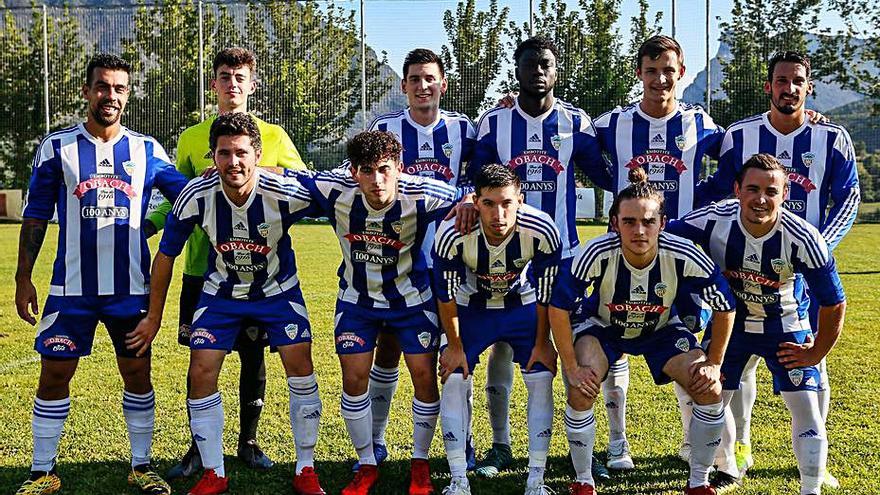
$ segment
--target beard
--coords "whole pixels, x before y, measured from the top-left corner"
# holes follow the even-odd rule
[[[101,107],[107,102],[101,102],[94,108],[90,110],[90,112],[95,122],[104,127],[109,127],[117,123],[120,119],[122,112],[120,108],[116,113],[115,116],[109,119],[105,117],[101,114]]]
[[[793,104],[782,105],[778,103],[778,101],[771,98],[771,102],[776,109],[781,113],[787,115],[791,115],[797,111],[802,100],[799,100]],[[778,99],[781,100],[782,96]]]

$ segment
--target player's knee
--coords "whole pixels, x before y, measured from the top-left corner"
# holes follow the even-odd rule
[[[74,374],[76,367],[76,363],[71,361],[58,361],[44,361],[41,370],[37,393],[38,397],[48,400],[59,399],[68,396],[69,384]]]
[[[716,404],[722,401],[722,395],[720,390],[715,390],[720,387],[713,387],[711,390],[700,393],[696,393],[693,389],[688,388],[688,393],[696,404],[701,405],[707,405]]]
[[[379,338],[375,358],[375,364],[380,367],[385,368],[396,368],[399,366],[401,351],[398,342],[393,336],[382,334]]]
[[[415,366],[410,368],[410,375],[415,388],[436,388],[437,378],[432,367],[426,365],[424,366]]]
[[[567,402],[574,410],[581,411],[585,411],[592,408],[595,402],[595,398],[588,397],[578,390],[569,388],[567,391],[568,395]]]

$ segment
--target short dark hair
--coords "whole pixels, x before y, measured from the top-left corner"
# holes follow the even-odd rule
[[[658,204],[661,218],[665,216],[665,202],[663,193],[659,191],[649,183],[647,172],[641,167],[637,167],[630,170],[627,177],[631,184],[616,194],[609,212],[609,217],[613,218],[617,216],[619,212],[620,203],[625,200],[634,199],[654,199]]]
[[[256,74],[256,59],[254,53],[247,49],[239,47],[231,47],[219,51],[215,56],[212,65],[212,73],[216,79],[217,71],[221,65],[225,65],[231,68],[248,67],[251,73],[251,77],[254,78]]]
[[[754,155],[747,160],[737,174],[735,178],[736,183],[741,186],[746,173],[750,169],[756,169],[766,171],[772,171],[776,170],[780,171],[787,176],[787,172],[784,167],[773,155],[765,153],[760,153]]]
[[[222,136],[246,136],[250,137],[252,146],[256,150],[261,150],[262,146],[260,131],[255,121],[249,114],[241,112],[219,115],[211,125],[209,137],[209,145],[212,152],[216,150],[218,138]]]
[[[480,196],[483,189],[501,188],[513,185],[519,191],[521,187],[521,181],[518,175],[509,167],[499,164],[489,164],[484,166],[479,170],[474,178],[475,195]]]
[[[520,42],[516,48],[513,56],[515,64],[518,64],[520,58],[526,51],[533,50],[540,51],[545,49],[550,51],[558,61],[559,59],[559,54],[557,46],[550,38],[543,36],[535,36]]]
[[[87,66],[86,73],[86,85],[90,86],[93,80],[93,73],[94,69],[99,68],[110,70],[116,70],[123,71],[130,75],[131,69],[131,65],[126,61],[117,55],[106,53],[99,53],[91,58]]]
[[[679,43],[673,38],[663,35],[655,35],[644,41],[640,46],[637,53],[636,68],[640,69],[643,57],[647,56],[652,60],[657,60],[665,51],[673,51],[677,56],[682,65],[684,61],[683,51]]]
[[[411,65],[420,64],[429,64],[433,63],[438,65],[441,76],[445,76],[445,69],[442,59],[434,52],[429,49],[419,48],[411,51],[406,55],[403,66],[403,77],[405,80],[408,76],[408,69]]]
[[[805,67],[807,78],[810,78],[811,70],[810,59],[804,54],[794,51],[781,51],[775,53],[768,62],[767,81],[773,81],[773,75],[776,65],[781,62],[789,62],[803,65]]]
[[[399,162],[402,148],[401,144],[393,133],[384,131],[366,131],[356,134],[352,139],[348,141],[346,149],[348,158],[352,166],[356,169],[364,165],[374,165],[383,160],[392,158]]]

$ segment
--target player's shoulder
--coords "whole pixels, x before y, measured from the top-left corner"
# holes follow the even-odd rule
[[[260,189],[269,195],[281,200],[289,200],[293,199],[309,201],[311,198],[305,187],[294,177],[287,177],[274,174],[270,172],[264,172],[259,172],[258,182]]]
[[[187,204],[200,198],[204,198],[208,201],[215,197],[215,193],[221,189],[221,180],[219,174],[214,173],[208,177],[198,176],[188,182],[183,188],[174,205],[175,212],[179,212],[180,208]]]
[[[842,141],[843,146],[852,147],[852,141],[849,131],[842,125],[837,123],[827,122],[817,122],[819,123],[811,124],[813,128],[820,131],[828,133],[830,137],[833,136],[833,142]]]
[[[431,178],[406,174],[401,174],[398,183],[398,191],[401,196],[413,200],[417,200],[431,198],[443,200],[452,202],[455,199],[457,192],[456,188],[446,183]]]
[[[54,141],[69,138],[83,133],[83,132],[79,124],[51,132],[42,138],[39,147],[42,147]]]
[[[440,116],[446,123],[447,126],[451,123],[464,123],[474,125],[473,121],[465,114],[457,112],[440,109]]]
[[[515,111],[514,107],[495,106],[483,112],[478,119],[478,126],[482,126],[484,122],[487,122],[491,119],[500,115],[507,113],[509,114]]]
[[[520,229],[527,232],[534,237],[545,240],[554,245],[560,245],[560,235],[553,219],[546,213],[527,204],[522,204],[517,212],[517,224]]]
[[[733,221],[737,218],[739,210],[739,199],[731,198],[712,203],[697,209],[693,210],[682,217],[681,220],[689,222],[699,219],[716,220],[726,220]]]
[[[610,253],[615,252],[620,248],[621,244],[619,235],[615,232],[607,232],[584,243],[578,251],[577,256],[583,259],[594,259]]]
[[[707,272],[711,273],[714,265],[714,263],[705,252],[698,247],[690,240],[665,231],[661,231],[658,242],[659,250],[664,255],[679,259],[692,262]]]
[[[203,121],[188,127],[182,131],[178,139],[178,150],[184,149],[188,149],[196,147],[206,147],[207,145],[211,125],[217,116],[212,116]]]
[[[280,125],[267,122],[251,114],[251,116],[254,120],[261,134],[261,139],[265,142],[272,142],[287,134],[284,128]]]
[[[728,127],[728,132],[732,132],[746,128],[760,126],[764,123],[765,114],[761,113],[740,120],[735,122]]]
[[[581,118],[591,119],[587,112],[581,108],[569,102],[559,99],[557,99],[555,103],[558,110],[559,110],[567,114]]]
[[[693,103],[681,101],[678,102],[679,109],[681,112],[686,113],[698,114],[709,115],[706,111],[703,106],[697,103]]]
[[[375,130],[378,125],[392,121],[400,120],[405,118],[406,109],[402,109],[397,111],[384,113],[377,116],[373,119],[368,128],[374,130]]]
[[[455,217],[442,221],[438,226],[435,235],[435,244],[438,253],[442,256],[447,256],[452,248],[461,242],[465,238],[472,235],[478,235],[479,227],[473,229],[467,233],[463,233],[456,229],[455,222]]]
[[[799,240],[808,242],[813,244],[823,239],[820,231],[813,225],[806,220],[786,209],[782,207],[780,217],[781,226],[789,233]]]

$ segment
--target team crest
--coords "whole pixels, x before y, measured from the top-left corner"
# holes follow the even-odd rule
[[[815,153],[811,152],[806,152],[802,153],[802,160],[803,164],[807,167],[811,167],[814,162],[815,158]]]
[[[517,268],[522,268],[528,263],[528,259],[521,258],[513,261],[514,266]]]
[[[135,167],[135,163],[130,160],[129,160],[122,162],[122,166],[125,172],[130,176],[133,174]]]
[[[431,342],[431,337],[430,333],[425,331],[418,334],[418,339],[421,345],[426,349],[428,348]]]
[[[269,224],[264,222],[264,223],[259,224],[257,228],[259,233],[262,237],[267,238],[270,231],[270,226]]]
[[[284,327],[284,330],[287,336],[291,339],[295,339],[298,333],[298,325],[296,324],[289,324]]]
[[[802,369],[793,369],[788,371],[789,378],[793,385],[798,386],[802,383],[804,372]]]
[[[247,336],[250,340],[255,342],[258,340],[259,334],[259,328],[255,326],[248,326],[245,331]]]
[[[448,158],[451,156],[454,150],[454,146],[450,143],[447,143],[442,145],[442,150],[445,156]]]
[[[682,337],[677,340],[675,344],[676,348],[680,350],[682,352],[688,352],[690,349],[690,344],[687,338]]]
[[[684,323],[689,330],[693,330],[696,326],[696,317],[691,315],[683,317],[683,321]]]
[[[398,234],[402,231],[403,225],[403,221],[397,220],[399,221],[392,222],[391,226],[394,232]]]
[[[785,261],[779,258],[776,258],[771,260],[771,266],[774,272],[778,274],[781,274],[785,268]]]
[[[684,150],[687,141],[685,136],[683,135],[679,135],[675,137],[675,143],[679,150]]]
[[[665,294],[667,290],[667,285],[664,283],[660,282],[655,285],[654,290],[654,291],[657,296],[662,298]]]
[[[551,137],[551,144],[555,150],[559,151],[561,144],[561,138],[559,135],[555,135]]]

